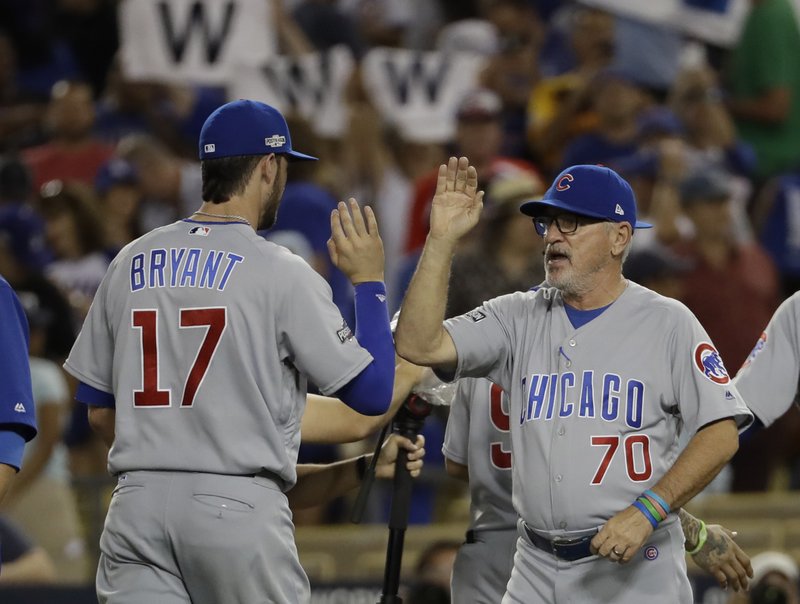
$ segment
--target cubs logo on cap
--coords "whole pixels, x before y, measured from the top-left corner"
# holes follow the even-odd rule
[[[214,111],[206,120],[201,130],[199,144],[199,160],[227,157],[265,155],[272,153],[283,154],[291,160],[314,160],[318,158],[293,150],[288,126],[282,114],[275,107],[256,101],[242,99],[225,104]]]
[[[635,228],[651,228],[651,224],[637,220],[637,211],[634,193],[629,184],[613,170],[604,166],[590,165],[575,165],[564,170],[555,178],[551,187],[547,190],[542,198],[524,202],[520,207],[521,213],[534,217],[541,215],[542,211],[548,208],[558,208],[579,215],[608,220],[614,222],[628,222]]]
[[[713,382],[722,385],[726,384],[730,382],[730,378],[718,352],[709,342],[702,342],[695,347],[694,354],[694,359],[695,365],[700,372]]]

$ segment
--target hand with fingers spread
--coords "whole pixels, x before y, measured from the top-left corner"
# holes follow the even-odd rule
[[[613,562],[622,563],[628,563],[653,532],[653,527],[646,517],[635,507],[629,506],[609,520],[592,540],[590,549],[593,553],[606,558]]]
[[[368,205],[364,208],[363,213],[358,203],[354,198],[350,198],[347,203],[339,201],[338,208],[331,212],[331,227],[332,235],[328,242],[329,253],[334,264],[347,275],[353,285],[364,282],[384,281],[384,254],[383,245],[374,213]]]
[[[701,568],[716,578],[720,586],[725,589],[729,584],[735,591],[745,591],[748,587],[749,579],[753,577],[753,571],[750,559],[735,541],[736,533],[720,525],[706,525],[707,537],[705,542],[698,551],[692,554],[693,561]],[[686,549],[691,551],[691,542],[688,534]]]
[[[470,165],[466,157],[457,158],[451,157],[446,165],[442,164],[439,169],[435,194],[432,201],[429,233],[431,237],[455,242],[468,232],[477,224],[483,205],[483,191],[477,191],[478,179],[476,169]]]

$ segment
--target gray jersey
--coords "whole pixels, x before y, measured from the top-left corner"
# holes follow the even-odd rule
[[[513,500],[516,511],[531,527],[545,531],[574,531],[600,526],[662,477],[677,458],[679,432],[685,429],[691,433],[717,419],[733,417],[741,427],[753,418],[736,390],[706,332],[685,306],[631,282],[621,296],[599,316],[576,330],[569,321],[560,292],[552,288],[501,296],[460,317],[445,322],[459,355],[455,377],[486,376],[510,394],[513,467]]]
[[[261,238],[247,225],[235,223],[201,223],[185,220],[155,230],[125,247],[110,266],[64,368],[88,386],[114,394],[116,401],[116,438],[108,458],[111,473],[143,469],[249,475],[265,469],[280,475],[288,486],[294,483],[300,423],[305,404],[307,377],[327,395],[347,384],[370,363],[372,356],[358,345],[331,299],[330,287],[309,265],[286,250]]]
[[[785,413],[797,398],[800,379],[800,291],[783,302],[772,318],[734,380],[737,388],[750,408],[765,425],[769,426]]]
[[[459,381],[455,397],[451,407],[446,430],[443,452],[446,457],[469,468],[469,484],[471,500],[471,516],[470,529],[475,531],[488,530],[516,529],[517,515],[511,503],[512,486],[510,428],[508,399],[500,387],[484,379],[465,378]]]

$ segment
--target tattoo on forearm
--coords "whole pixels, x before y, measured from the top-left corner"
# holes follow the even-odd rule
[[[686,549],[689,550],[694,548],[698,541],[700,528],[700,521],[682,508],[679,511],[679,517],[686,541]]]

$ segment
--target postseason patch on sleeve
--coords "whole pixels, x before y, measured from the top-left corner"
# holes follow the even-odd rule
[[[471,318],[473,322],[478,322],[486,318],[487,315],[482,311],[478,309],[475,309],[465,314],[470,318]]]
[[[336,333],[341,342],[344,343],[353,338],[353,334],[347,323],[343,320],[342,326]]]
[[[715,383],[723,385],[730,382],[730,378],[719,354],[712,344],[705,342],[701,342],[694,348],[694,363],[697,369],[707,378]]]
[[[754,347],[741,367],[744,368],[748,366],[754,361],[757,356],[766,345],[767,341],[767,334],[765,330],[759,338]]]

